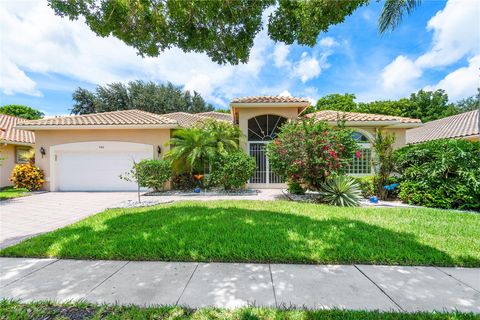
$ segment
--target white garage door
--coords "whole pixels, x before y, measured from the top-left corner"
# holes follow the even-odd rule
[[[73,143],[55,147],[54,156],[55,168],[53,174],[55,190],[62,191],[133,191],[137,189],[136,183],[123,180],[118,177],[132,169],[133,161],[137,162],[143,159],[151,159],[153,156],[153,146],[142,144],[123,142],[100,142]]]

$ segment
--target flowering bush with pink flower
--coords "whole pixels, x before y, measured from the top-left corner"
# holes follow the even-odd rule
[[[308,118],[296,120],[286,123],[282,126],[281,131],[273,142],[267,146],[269,161],[274,171],[283,177],[290,183],[298,183],[311,190],[318,190],[319,186],[327,177],[337,174],[344,174],[351,162],[352,157],[357,150],[358,146],[356,142],[352,137],[350,129],[345,128],[340,122],[338,127],[331,127],[327,123]]]

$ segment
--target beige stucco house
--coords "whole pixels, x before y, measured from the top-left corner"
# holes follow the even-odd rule
[[[298,118],[310,104],[308,100],[299,98],[274,96],[236,98],[230,102],[231,114],[213,112],[190,114],[181,112],[159,115],[137,110],[127,110],[85,115],[53,118],[30,121],[19,124],[17,128],[35,132],[36,140],[36,164],[45,171],[46,181],[44,189],[54,191],[106,191],[135,190],[134,184],[122,180],[117,177],[131,168],[132,161],[147,158],[160,159],[168,150],[167,144],[174,129],[186,127],[208,118],[232,122],[238,125],[244,134],[240,147],[257,160],[257,171],[250,180],[249,187],[283,187],[282,180],[271,171],[265,152],[265,145],[274,138],[282,124],[290,119]],[[341,113],[330,111],[322,111],[308,115],[335,125],[339,116],[346,120],[346,125],[355,128],[356,137],[365,151],[361,159],[356,159],[351,170],[353,174],[363,175],[371,173],[369,145],[376,128],[383,128],[394,133],[397,138],[396,147],[405,145],[405,130],[420,126],[421,122],[416,119],[379,115],[350,113]]]
[[[19,129],[16,128],[16,125],[26,120],[24,119],[2,114],[0,114],[0,188],[12,185],[9,179],[16,164],[28,162],[25,156],[29,153],[35,142],[35,136],[33,132]]]

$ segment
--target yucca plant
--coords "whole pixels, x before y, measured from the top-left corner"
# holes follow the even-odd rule
[[[331,205],[346,207],[358,206],[361,196],[361,191],[359,187],[358,182],[353,178],[349,176],[343,175],[339,175],[328,179],[323,183],[320,186],[319,192],[321,201]]]

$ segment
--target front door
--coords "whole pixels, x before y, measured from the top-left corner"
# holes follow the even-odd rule
[[[255,159],[256,163],[256,170],[254,174],[249,181],[250,184],[276,184],[283,183],[283,179],[279,176],[273,172],[270,166],[266,152],[266,147],[269,142],[249,142],[249,154]]]

